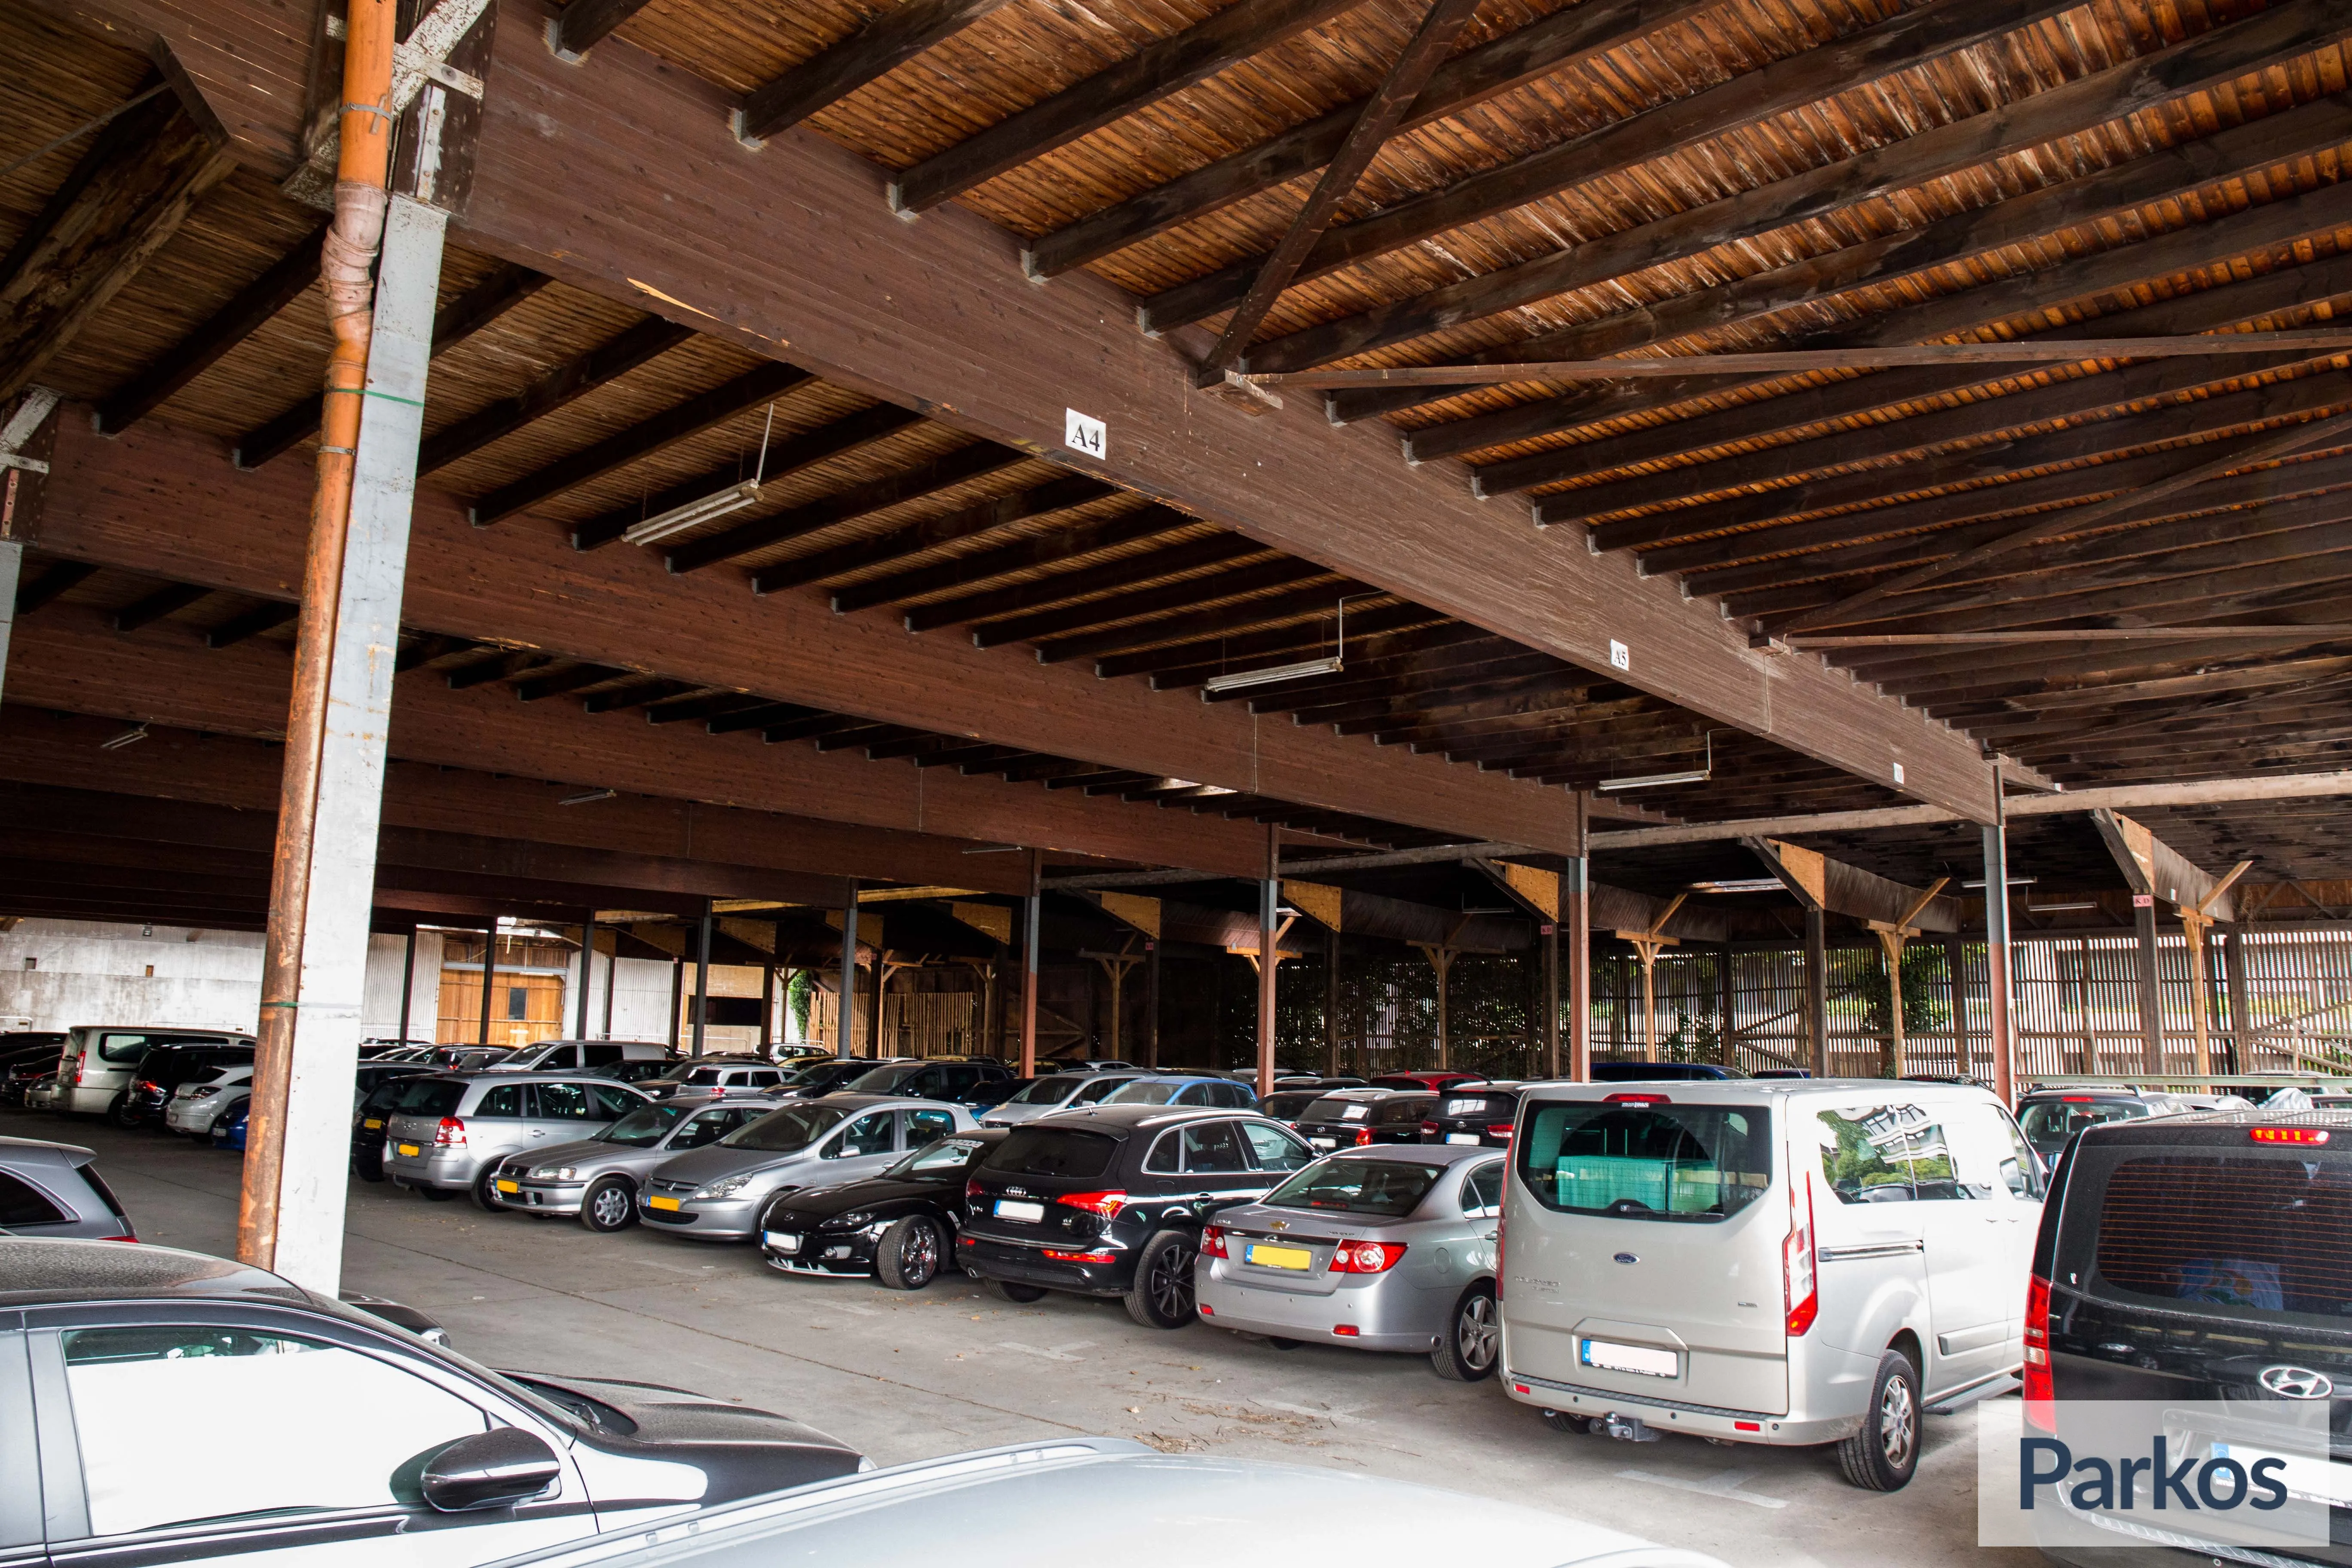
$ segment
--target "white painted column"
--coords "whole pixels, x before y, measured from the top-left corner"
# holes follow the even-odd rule
[[[343,1243],[352,1089],[356,1067],[390,708],[434,316],[437,300],[446,215],[396,195],[390,202],[373,314],[373,331],[331,673],[278,1202],[275,1271],[311,1289],[331,1295],[339,1286]]]

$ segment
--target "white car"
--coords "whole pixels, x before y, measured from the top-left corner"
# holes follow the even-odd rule
[[[166,1106],[164,1122],[171,1131],[196,1138],[207,1138],[224,1115],[249,1100],[254,1068],[250,1064],[216,1068],[195,1080],[181,1085]]]

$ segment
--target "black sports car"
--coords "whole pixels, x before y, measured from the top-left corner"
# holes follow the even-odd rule
[[[761,1246],[769,1265],[787,1271],[875,1277],[889,1288],[922,1289],[950,1262],[964,1216],[965,1185],[974,1163],[1008,1134],[1004,1130],[982,1130],[945,1137],[907,1156],[879,1175],[834,1187],[799,1190],[780,1197],[762,1218]]]

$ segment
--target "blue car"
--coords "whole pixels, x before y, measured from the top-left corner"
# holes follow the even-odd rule
[[[219,1119],[211,1133],[211,1143],[214,1148],[233,1150],[242,1155],[247,1147],[247,1131],[249,1100],[236,1106]]]
[[[1154,1074],[1132,1079],[1104,1098],[1102,1104],[1160,1104],[1172,1106],[1255,1110],[1258,1098],[1248,1085],[1228,1078],[1181,1074]]]

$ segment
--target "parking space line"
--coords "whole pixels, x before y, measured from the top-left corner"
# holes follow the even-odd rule
[[[1070,1363],[1082,1362],[1087,1358],[1067,1352],[1095,1347],[1095,1342],[1087,1341],[1072,1342],[1052,1348],[1042,1347],[1013,1341],[998,1342],[997,1348],[1051,1361]]]
[[[1758,1472],[1747,1469],[1731,1469],[1696,1479],[1674,1477],[1627,1468],[1614,1472],[1621,1478],[1775,1510],[1786,1508],[1786,1500],[1743,1490],[1742,1484]]]

